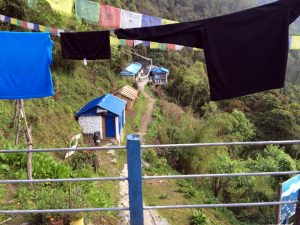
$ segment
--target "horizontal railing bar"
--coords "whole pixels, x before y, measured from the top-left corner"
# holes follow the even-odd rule
[[[95,151],[114,150],[119,150],[126,149],[126,146],[106,146],[102,147],[89,147],[71,148],[58,148],[40,149],[36,149],[28,150],[30,149],[18,150],[0,150],[0,154],[3,153],[18,153],[37,152],[58,152],[75,151],[81,151],[86,150],[91,151]]]
[[[167,209],[177,209],[196,208],[218,208],[237,207],[251,207],[270,206],[274,206],[288,204],[296,204],[299,202],[297,201],[287,201],[283,202],[266,202],[246,203],[241,203],[221,204],[209,204],[189,205],[177,205],[157,206],[145,206],[144,209],[145,210]]]
[[[24,180],[0,180],[0,184],[6,184],[11,183],[9,184],[26,183],[37,183],[56,182],[82,182],[91,181],[121,181],[128,180],[128,177],[100,177],[96,178],[74,178],[48,179],[42,179]]]
[[[125,207],[127,208],[87,208],[69,209],[54,209],[36,210],[0,210],[0,214],[35,214],[52,213],[72,213],[87,212],[91,212],[110,211],[124,211],[129,210],[129,207]]]
[[[273,145],[282,144],[300,144],[300,140],[287,140],[285,141],[266,141],[246,142],[229,142],[209,143],[199,143],[179,144],[173,144],[153,145],[143,145],[140,147],[144,149],[153,148],[179,148],[198,147],[204,147],[223,146],[227,146],[246,145],[268,145],[275,144]]]
[[[145,149],[150,148],[169,148],[173,147],[178,148],[199,147],[203,147],[224,146],[247,145],[261,145],[282,144],[300,144],[300,140],[288,140],[284,141],[268,141],[246,142],[231,142],[209,143],[199,143],[179,144],[175,144],[153,145],[141,145],[141,147]],[[30,149],[18,150],[0,150],[0,154],[3,153],[18,153],[39,152],[52,152],[81,151],[86,150],[93,151],[114,150],[121,150],[126,149],[126,146],[106,146],[102,147],[91,147],[69,148],[58,148],[40,149],[36,149],[28,150]]]
[[[145,180],[160,179],[180,179],[199,178],[220,177],[234,177],[253,176],[276,176],[291,175],[300,174],[300,171],[292,171],[288,172],[268,172],[250,173],[242,173],[224,174],[205,174],[187,175],[179,175],[161,176],[143,176],[144,181]]]

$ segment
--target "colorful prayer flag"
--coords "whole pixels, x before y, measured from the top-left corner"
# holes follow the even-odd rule
[[[51,28],[51,33],[53,34],[57,34],[58,33],[58,29],[56,28]]]
[[[170,50],[176,50],[176,45],[174,44],[167,44],[167,49]]]
[[[167,44],[163,43],[159,43],[159,49],[162,50],[166,50],[167,46]]]
[[[118,8],[113,7],[103,4],[101,4],[100,9],[100,26],[107,28],[120,28],[120,24],[121,10]]]
[[[130,47],[133,47],[134,43],[134,40],[126,40],[126,45]]]
[[[39,30],[42,32],[44,32],[46,27],[42,25],[39,25]]]
[[[10,20],[11,18],[7,16],[5,16],[4,21],[4,22],[9,23],[10,23]]]
[[[50,5],[53,10],[59,11],[64,13],[68,15],[72,15],[72,11],[74,3],[74,0],[47,0],[47,1]]]
[[[172,24],[179,23],[176,21],[174,21],[166,19],[162,19],[162,25]]]
[[[134,46],[136,46],[144,43],[142,42],[144,41],[139,40],[134,40]]]
[[[161,25],[162,19],[160,18],[146,15],[142,15],[142,27],[146,27],[153,26]]]
[[[142,25],[142,14],[137,13],[128,11],[126,10],[121,9],[121,28],[125,28],[123,29],[130,28],[134,28],[141,27]]]
[[[27,23],[27,21],[22,21],[22,28],[23,28],[27,29],[28,28]]]
[[[29,22],[27,22],[27,28],[30,30],[34,30],[34,24]]]
[[[159,43],[155,42],[150,42],[150,49],[158,49],[159,47]]]
[[[5,16],[0,14],[0,21],[4,22],[5,20]]]
[[[119,39],[119,42],[120,46],[126,46],[126,40],[124,39]]]
[[[22,22],[24,21],[17,19],[17,26],[21,26],[20,27],[22,26]]]
[[[50,27],[45,27],[45,32],[51,32],[52,28]]]
[[[39,24],[34,24],[34,31],[39,31]]]
[[[143,41],[143,43],[146,47],[150,48],[150,42],[148,41]]]
[[[11,22],[10,20],[11,24],[16,25],[17,25],[17,19],[15,18],[11,18]]]
[[[110,36],[110,44],[113,46],[118,46],[119,44],[119,39],[114,37]]]
[[[76,0],[75,3],[75,12],[78,17],[87,21],[91,23],[97,24],[99,23],[100,15],[100,5],[98,2],[94,2],[85,0]]]
[[[291,38],[291,42],[290,49],[293,50],[299,50],[300,48],[300,36],[292,36]]]
[[[180,45],[175,45],[175,49],[178,51],[181,51],[182,50],[184,46]]]

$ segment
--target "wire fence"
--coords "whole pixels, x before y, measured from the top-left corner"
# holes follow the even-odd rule
[[[68,213],[91,212],[124,211],[130,210],[130,225],[140,225],[144,224],[143,211],[146,210],[171,209],[176,209],[193,208],[197,209],[206,208],[219,208],[242,207],[282,206],[283,205],[298,204],[298,201],[259,202],[239,203],[217,204],[176,205],[156,206],[144,206],[143,203],[142,180],[167,179],[196,179],[203,178],[226,177],[276,176],[299,175],[300,171],[266,172],[241,173],[221,174],[205,174],[183,175],[155,176],[142,176],[142,159],[141,154],[143,150],[154,148],[166,149],[169,148],[180,148],[183,150],[188,150],[195,147],[200,148],[218,146],[227,146],[266,145],[287,145],[300,144],[300,140],[272,141],[244,142],[230,142],[208,143],[166,144],[168,145],[141,145],[140,137],[137,135],[129,135],[127,138],[127,146],[86,147],[78,148],[55,148],[43,149],[21,150],[0,150],[0,154],[21,153],[26,153],[30,152],[34,153],[43,152],[59,152],[74,151],[76,152],[85,150],[94,151],[121,150],[127,149],[128,177],[107,177],[85,178],[73,178],[51,179],[15,180],[0,180],[0,184],[24,184],[58,182],[81,182],[128,181],[129,191],[129,207],[99,208],[50,209],[36,210],[0,210],[0,214],[25,214],[48,213]]]

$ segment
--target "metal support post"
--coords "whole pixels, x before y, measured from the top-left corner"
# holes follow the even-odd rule
[[[143,210],[143,204],[142,181],[142,173],[141,168],[142,170],[141,151],[141,143],[139,135],[127,135],[127,151],[128,173],[128,184],[129,188],[130,222],[131,225],[144,225]]]

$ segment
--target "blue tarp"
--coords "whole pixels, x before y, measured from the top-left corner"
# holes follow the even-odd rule
[[[53,42],[50,37],[50,33],[17,32],[0,32],[0,47],[1,51],[0,58],[0,99],[17,99],[40,98],[54,95],[51,73],[49,66],[52,62],[52,52]]]
[[[132,63],[128,65],[120,74],[122,76],[134,76],[141,70],[142,66],[140,63]]]
[[[281,201],[298,201],[298,198],[300,186],[300,175],[298,175],[282,183],[282,197]],[[292,217],[296,212],[296,204],[285,204],[281,206],[280,220],[281,224],[285,223],[285,221],[288,221],[290,217]]]
[[[126,102],[110,94],[106,94],[91,101],[86,105],[76,114],[76,118],[77,118],[82,115],[96,115],[97,111],[98,106],[99,107],[103,109],[113,113],[119,116],[123,117],[123,115],[124,109],[126,105]]]
[[[152,72],[157,73],[169,73],[169,70],[163,67],[159,67],[161,68],[155,68],[151,69]]]

